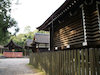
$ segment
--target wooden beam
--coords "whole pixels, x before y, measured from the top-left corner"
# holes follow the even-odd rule
[[[86,27],[85,23],[86,25],[85,20],[85,15],[84,10],[84,6],[82,6],[81,10],[82,8],[82,12],[83,24],[84,36],[84,40],[83,45],[86,45],[84,44],[85,42],[87,46],[87,41],[86,37],[87,39],[86,32]]]

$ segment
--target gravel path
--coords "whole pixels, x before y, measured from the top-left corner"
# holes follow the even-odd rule
[[[39,73],[35,70],[37,69],[32,69],[32,68],[28,66],[30,65],[26,65],[29,63],[29,59],[27,58],[6,58],[4,59],[0,59],[0,75],[42,75],[42,72],[39,72]]]

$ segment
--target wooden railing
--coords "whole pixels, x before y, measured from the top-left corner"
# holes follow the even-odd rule
[[[45,71],[46,75],[100,75],[100,49],[98,48],[99,49],[95,48],[91,48],[87,49],[83,49],[71,50],[60,51],[48,52],[36,53],[32,53],[30,56],[30,64],[37,68],[42,70]]]

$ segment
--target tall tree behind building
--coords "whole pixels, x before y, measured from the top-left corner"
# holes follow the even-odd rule
[[[11,5],[11,1],[10,3],[11,0],[0,0],[0,44],[2,44],[6,43],[8,39],[9,39],[11,34],[8,30],[8,28],[10,28],[14,26],[15,28],[16,26],[15,33],[19,30],[17,26],[17,22],[12,18],[11,17],[10,12],[11,14],[11,7],[10,9]]]

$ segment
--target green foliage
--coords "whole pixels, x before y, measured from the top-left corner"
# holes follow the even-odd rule
[[[16,22],[13,18],[12,19],[10,14],[11,10],[11,7],[10,9],[11,4],[10,0],[0,0],[0,44],[5,44],[8,40],[9,39],[11,34],[8,30],[8,28],[12,28],[10,27],[15,26],[16,28],[15,32],[19,31],[18,30],[18,28],[16,26],[17,23]]]
[[[48,33],[50,32],[42,31],[35,30],[32,32],[28,32],[24,34],[20,34],[16,36],[11,36],[10,40],[13,39],[13,41],[17,43],[17,44],[21,46],[25,46],[26,40],[29,39],[33,39],[36,32],[37,33]]]

